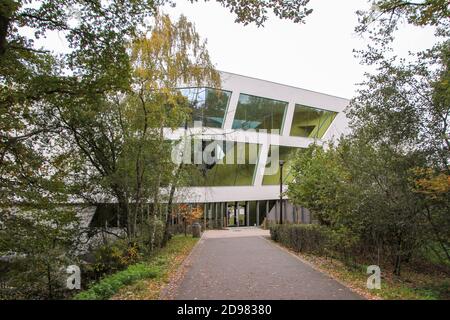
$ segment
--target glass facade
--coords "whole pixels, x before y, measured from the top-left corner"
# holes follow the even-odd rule
[[[256,172],[260,149],[260,145],[256,144],[215,141],[200,141],[202,153],[209,150],[214,159],[211,163],[197,162],[194,158],[194,141],[192,145],[192,163],[198,164],[187,164],[189,180],[188,186],[207,186],[211,187],[220,186],[253,186]],[[281,101],[245,94],[240,94],[234,118],[232,124],[232,128],[238,130],[266,130],[270,131],[277,130],[282,131],[288,103]],[[192,113],[188,126],[192,127],[195,122],[201,122],[204,127],[223,128],[232,92],[208,88],[185,88],[179,90],[189,99]],[[290,134],[292,136],[321,139],[337,116],[336,112],[324,110],[307,106],[296,104]],[[278,148],[279,158],[275,160],[274,164],[268,163],[265,169],[263,180],[263,185],[278,185],[280,173],[278,160],[284,160],[283,180],[285,184],[292,180],[290,173],[291,158],[299,148],[283,146],[271,146],[269,153],[269,160],[272,156],[272,148]]]
[[[191,117],[188,123],[189,127],[193,127],[195,121],[201,122],[204,127],[221,128],[223,127],[224,121],[231,95],[231,92],[216,89],[206,88],[185,88],[181,89],[181,93],[189,99],[192,112]]]
[[[253,129],[257,130],[261,129],[274,130],[282,130],[283,122],[288,103],[280,101],[259,97],[243,94],[241,94],[239,100],[232,128],[246,130]]]
[[[283,168],[283,183],[286,184],[292,181],[292,176],[290,173],[290,168],[292,161],[292,159],[296,152],[299,148],[283,146],[278,146],[279,159],[273,158],[275,159],[271,160],[277,162],[273,164],[273,167],[270,162],[266,166],[265,173],[263,179],[263,185],[279,185],[280,179],[279,160],[283,160],[285,161]],[[269,149],[269,159],[271,159],[273,152],[275,155],[275,151],[277,147],[272,145]],[[275,170],[272,169],[275,168]]]
[[[335,118],[337,114],[336,112],[328,111],[320,109],[305,106],[301,105],[296,105],[290,135],[294,136],[312,138],[322,138],[331,124]]]
[[[202,150],[211,156],[210,161],[205,161],[201,164],[193,164],[189,165],[191,173],[190,176],[190,186],[252,186],[254,181],[254,177],[259,157],[260,148],[259,144],[239,143],[228,141],[202,141]],[[195,163],[195,159],[192,157],[192,163]]]

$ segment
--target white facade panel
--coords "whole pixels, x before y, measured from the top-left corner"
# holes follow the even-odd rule
[[[272,185],[267,187],[263,185],[264,171],[270,145],[275,145],[304,148],[315,142],[320,144],[332,140],[336,140],[342,135],[349,134],[348,121],[344,112],[350,100],[316,92],[225,72],[221,72],[222,84],[222,89],[232,92],[225,118],[223,129],[211,128],[190,128],[187,132],[183,129],[171,130],[166,128],[165,135],[168,139],[177,140],[186,135],[203,139],[232,141],[246,143],[256,143],[261,145],[261,149],[255,176],[253,186],[217,187],[193,187],[179,190],[177,197],[177,202],[203,203],[222,202],[268,200],[279,199],[279,186]],[[232,129],[233,121],[241,94],[267,98],[286,102],[288,105],[281,134],[274,134]],[[337,112],[336,117],[321,140],[290,136],[291,126],[296,105],[302,105]]]

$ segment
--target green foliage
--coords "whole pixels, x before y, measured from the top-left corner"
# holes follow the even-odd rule
[[[121,215],[127,219],[128,240],[140,240],[150,252],[161,245],[161,222],[145,223],[150,219],[160,219],[164,215],[160,188],[170,186],[174,190],[183,174],[173,174],[175,168],[170,159],[169,144],[163,141],[163,127],[177,128],[189,115],[186,99],[175,88],[181,82],[219,87],[220,80],[210,60],[205,43],[201,41],[193,25],[183,17],[175,24],[166,16],[158,16],[153,20],[148,18],[155,15],[158,7],[168,2],[164,0],[115,0],[107,1],[3,0],[0,4],[0,191],[0,254],[15,253],[21,257],[7,278],[20,297],[60,297],[58,278],[63,266],[72,260],[76,231],[67,232],[69,226],[76,224],[76,220],[55,207],[76,199],[96,204],[97,200],[118,202]],[[219,0],[222,4],[237,15],[237,22],[263,24],[267,18],[267,9],[280,18],[301,22],[311,11],[306,9],[307,0],[256,2]],[[56,31],[68,46],[63,52],[53,52],[37,43]],[[99,261],[118,254],[105,249],[100,255]],[[154,204],[151,212],[146,204],[151,198]],[[124,267],[120,262],[114,261],[113,268]],[[21,216],[22,210],[29,213],[30,218]],[[150,29],[150,39],[144,37]]]
[[[426,163],[425,158],[421,153],[398,150],[393,147],[385,145],[378,147],[371,146],[354,137],[349,139],[342,139],[337,147],[330,146],[327,150],[317,146],[313,146],[298,154],[293,167],[294,182],[290,184],[288,193],[293,202],[308,207],[317,221],[329,229],[334,242],[340,244],[341,252],[347,256],[349,250],[368,259],[379,261],[390,261],[395,267],[395,272],[399,272],[401,263],[409,260],[431,239],[436,238],[431,220],[425,217],[426,209],[421,198],[414,189],[412,170]],[[439,231],[440,240],[446,239],[444,233]]]
[[[370,10],[358,11],[359,21],[360,22],[356,29],[357,32],[369,35],[372,40],[386,44],[393,41],[395,32],[400,24],[405,23],[412,25],[421,27],[430,26],[436,27],[436,35],[448,36],[449,28],[449,19],[450,11],[447,0],[425,0],[420,2],[400,0],[377,0],[372,2],[372,7]]]
[[[138,245],[135,243],[131,243],[126,240],[118,240],[113,243],[103,245],[95,249],[92,254],[94,255],[94,262],[91,267],[95,275],[99,275],[110,274],[121,270],[130,265],[138,262],[142,258],[142,254],[139,249]]]
[[[10,261],[4,264],[5,269],[0,277],[3,284],[1,294],[3,298],[14,299],[43,299],[62,298],[68,293],[65,289],[66,268],[70,265],[77,264],[78,261],[73,251],[77,243],[78,225],[78,220],[71,208],[26,209],[22,206],[13,210],[2,210],[0,218],[0,255],[11,255]]]
[[[139,226],[138,236],[136,240],[140,247],[142,252],[147,256],[152,253],[156,250],[162,247],[165,228],[165,225],[163,221],[157,217],[151,217]]]
[[[347,114],[351,121],[352,134],[332,145],[321,147],[314,145],[298,153],[291,172],[295,180],[289,186],[288,196],[296,203],[310,208],[314,218],[322,225],[327,227],[335,243],[343,243],[342,247],[367,261],[392,263],[395,274],[399,275],[401,264],[419,257],[424,248],[433,248],[436,254],[450,261],[448,232],[450,200],[448,184],[450,173],[448,153],[450,147],[448,127],[450,108],[449,82],[448,1],[433,0],[416,3],[405,1],[376,0],[371,11],[359,12],[360,24],[356,30],[371,39],[368,49],[357,52],[363,64],[377,66],[376,73],[366,75],[367,79],[361,86],[356,97],[351,101]],[[436,35],[446,37],[429,50],[411,56],[409,61],[392,56],[391,44],[398,26],[404,22],[418,26],[436,26]]]
[[[307,7],[309,0],[291,0],[269,1],[258,1],[236,0],[215,0],[228,9],[237,15],[236,22],[245,24],[254,23],[258,26],[263,26],[265,21],[267,21],[268,17],[267,11],[270,10],[279,18],[284,19],[291,20],[296,23],[303,23],[306,17],[311,14],[313,10]],[[192,2],[196,2],[200,0],[188,0]]]
[[[97,283],[93,284],[86,290],[81,292],[73,298],[77,300],[92,300],[109,299],[121,289],[138,281],[144,279],[158,279],[166,275],[166,270],[171,267],[174,258],[181,254],[184,250],[192,248],[197,241],[197,239],[190,237],[176,236],[168,242],[167,246],[147,257],[147,261],[131,265],[126,269],[105,277]]]
[[[106,277],[99,282],[93,285],[87,290],[76,295],[74,299],[79,300],[102,300],[110,298],[113,295],[122,287],[130,284],[138,280],[146,278],[152,278],[156,277],[159,271],[158,267],[150,266],[145,263],[140,263],[128,267],[127,269]]]

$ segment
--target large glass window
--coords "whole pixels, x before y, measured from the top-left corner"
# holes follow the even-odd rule
[[[288,103],[280,101],[259,97],[243,94],[241,94],[239,100],[233,124],[233,129],[241,129],[245,130],[254,129],[280,130],[281,133],[285,113]]]
[[[193,164],[188,166],[190,171],[190,186],[252,186],[254,181],[254,177],[259,157],[260,148],[259,144],[239,143],[228,141],[202,141],[202,150],[208,154],[208,161],[201,164]],[[195,163],[194,156],[191,161]]]
[[[293,158],[296,152],[299,148],[283,146],[274,146],[272,145],[269,150],[269,158],[270,162],[266,165],[265,173],[263,179],[263,185],[278,185],[280,182],[280,174],[279,161],[281,160],[285,161],[283,168],[283,184],[287,184],[287,183],[292,181],[291,168]],[[277,158],[276,156],[277,151],[279,155]]]
[[[192,112],[190,119],[188,123],[191,128],[195,121],[201,122],[204,127],[222,128],[227,110],[229,102],[232,92],[215,89],[207,88],[185,88],[181,90],[182,94],[188,98],[189,100]]]
[[[336,112],[328,111],[320,109],[305,106],[301,105],[296,105],[290,135],[295,136],[311,138],[322,138],[331,124],[335,118],[337,114]]]

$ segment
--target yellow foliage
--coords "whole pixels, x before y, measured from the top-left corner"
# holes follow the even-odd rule
[[[131,59],[134,71],[134,77],[141,86],[143,90],[157,91],[166,90],[170,91],[184,85],[199,86],[220,87],[220,75],[214,68],[206,48],[206,41],[201,40],[193,24],[187,20],[186,16],[181,16],[177,22],[172,22],[168,15],[160,14],[155,17],[154,25],[149,36],[140,37],[134,40],[131,46]]]
[[[450,175],[444,172],[436,173],[433,169],[427,168],[418,168],[414,170],[414,172],[418,178],[415,181],[415,188],[416,192],[426,195],[430,197],[435,198],[447,193],[450,192]]]
[[[178,211],[178,214],[185,219],[188,224],[190,224],[200,219],[203,215],[203,211],[202,207],[198,206],[191,209],[188,205],[184,204],[180,204]]]

